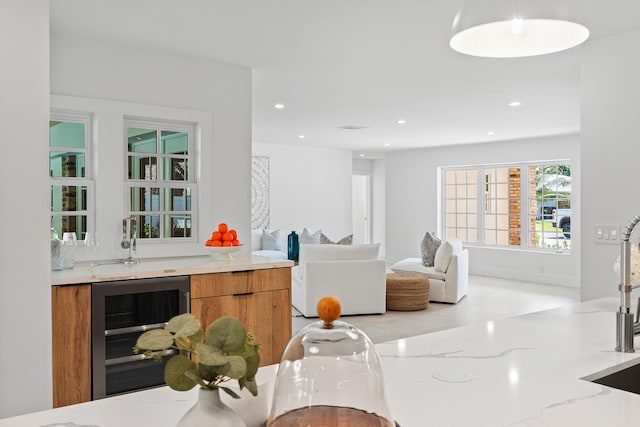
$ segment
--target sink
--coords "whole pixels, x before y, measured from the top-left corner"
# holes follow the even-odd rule
[[[582,379],[632,393],[640,394],[640,358],[634,359],[584,377]]]

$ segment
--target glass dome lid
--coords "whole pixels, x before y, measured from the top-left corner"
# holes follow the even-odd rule
[[[350,324],[337,320],[340,313],[340,304],[335,298],[325,297],[318,304],[318,315],[322,319],[303,328],[292,337],[284,351],[278,369],[270,415],[266,427],[312,426],[323,427],[352,426],[365,427],[391,427],[395,425],[387,405],[383,377],[379,359],[372,342],[364,332]]]

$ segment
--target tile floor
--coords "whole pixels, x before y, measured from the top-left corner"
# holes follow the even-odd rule
[[[426,310],[413,312],[388,311],[385,315],[369,315],[347,316],[340,319],[361,329],[376,343],[448,329],[529,312],[537,311],[573,303],[579,301],[579,288],[574,288],[479,276],[470,276],[468,294],[457,304],[430,303]],[[292,317],[292,329],[294,334],[305,325],[318,320],[317,318]]]

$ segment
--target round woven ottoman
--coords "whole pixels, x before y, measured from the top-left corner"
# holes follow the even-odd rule
[[[429,302],[429,279],[420,275],[405,273],[390,273],[386,275],[386,306],[387,310],[402,311],[413,311],[427,309]]]

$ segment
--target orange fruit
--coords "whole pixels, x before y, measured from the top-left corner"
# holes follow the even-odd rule
[[[233,246],[231,241],[227,240],[225,241],[223,241],[222,244],[223,247],[228,247]]]
[[[212,242],[212,246],[217,247],[223,246],[222,245],[222,241],[220,240],[213,240]]]
[[[214,231],[212,234],[211,240],[222,240],[222,233],[221,233],[218,231]]]
[[[317,313],[320,318],[326,323],[330,323],[339,318],[341,311],[341,307],[339,302],[336,298],[332,297],[324,297],[318,302],[317,307]]]
[[[236,240],[232,240],[232,245],[235,246],[239,246],[240,244],[239,240],[235,239]]]
[[[213,245],[213,241],[210,239],[206,241],[205,245],[207,246],[211,246]]]
[[[230,241],[234,240],[233,234],[229,232],[225,232],[224,234],[223,232],[222,239],[224,241]]]
[[[227,224],[225,223],[220,223],[218,226],[218,231],[221,233],[226,233],[229,229]]]
[[[237,234],[236,230],[232,229],[230,231],[229,229],[229,234],[230,232],[233,236],[233,240],[237,240]]]

